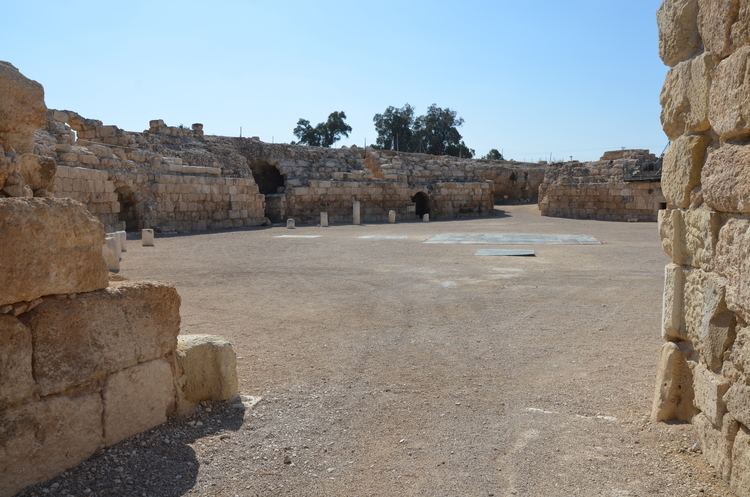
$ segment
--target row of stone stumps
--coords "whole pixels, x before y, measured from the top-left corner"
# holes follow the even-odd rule
[[[359,201],[354,201],[353,206],[353,225],[361,225],[361,220],[360,209],[361,205]],[[320,214],[320,227],[329,227],[329,219],[328,212],[322,211]],[[396,223],[396,210],[389,210],[388,215],[388,221],[391,225]],[[287,229],[294,229],[296,226],[296,221],[292,218],[288,218],[286,224]],[[426,223],[430,221],[428,212],[422,215],[422,221]]]

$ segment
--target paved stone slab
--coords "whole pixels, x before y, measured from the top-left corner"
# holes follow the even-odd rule
[[[512,245],[598,245],[602,243],[589,235],[516,233],[446,233],[433,236],[424,242],[430,244],[489,244]]]
[[[315,238],[319,238],[322,236],[320,235],[275,235],[274,238],[308,238],[306,239]]]
[[[369,240],[404,240],[408,239],[408,235],[365,235],[357,237],[358,239]]]
[[[535,256],[535,251],[532,249],[478,249],[474,255],[479,256]]]

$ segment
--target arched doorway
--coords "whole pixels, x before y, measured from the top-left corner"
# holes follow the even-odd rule
[[[273,223],[281,222],[285,219],[286,209],[285,182],[285,177],[277,167],[265,161],[253,161],[250,165],[254,179],[259,188],[259,192],[265,195],[265,216]]]
[[[430,214],[430,205],[429,196],[424,192],[420,191],[415,194],[411,199],[413,203],[415,203],[416,210],[416,214],[417,218],[421,219],[424,214]]]
[[[121,186],[115,189],[120,207],[119,218],[118,216],[119,221],[124,222],[126,231],[137,231],[143,228],[138,211],[138,205],[136,197],[131,188],[127,186]]]

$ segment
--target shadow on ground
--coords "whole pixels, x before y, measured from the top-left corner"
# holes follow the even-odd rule
[[[245,406],[238,402],[227,404],[222,403],[199,408],[195,414],[188,418],[178,418],[156,428],[99,451],[82,464],[47,482],[27,488],[15,497],[62,496],[130,497],[139,496],[180,497],[196,485],[198,470],[198,462],[194,451],[190,444],[201,438],[214,436],[221,437],[225,433],[239,430],[244,422]]]

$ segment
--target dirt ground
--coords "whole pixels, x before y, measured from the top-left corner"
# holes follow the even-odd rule
[[[677,496],[730,495],[725,486],[703,462],[689,425],[652,425],[648,420],[658,353],[664,257],[654,223],[622,223],[542,218],[534,206],[503,207],[504,214],[491,219],[388,225],[275,228],[157,239],[156,248],[145,248],[131,240],[120,271],[127,279],[156,279],[175,283],[182,297],[182,332],[220,334],[235,342],[242,394],[263,397],[255,407],[214,406],[98,453],[84,465],[24,495],[181,496]],[[422,243],[429,235],[445,233],[553,233],[594,235],[603,245],[534,245],[536,257],[475,257],[476,245],[432,245]],[[364,240],[363,235],[407,235],[406,239]],[[318,238],[276,238],[288,235],[322,235]]]

